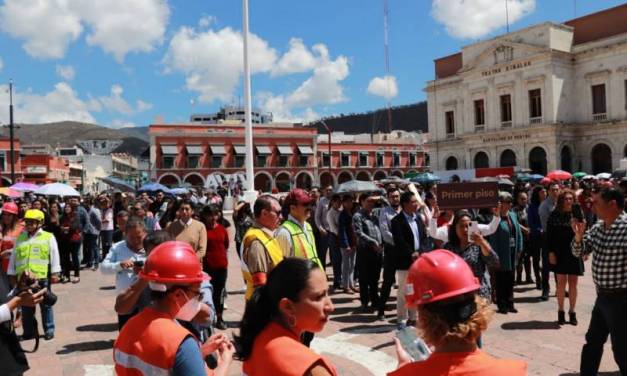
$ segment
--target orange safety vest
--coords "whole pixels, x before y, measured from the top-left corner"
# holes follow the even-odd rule
[[[450,353],[442,353],[436,352],[431,354],[430,357],[423,361],[410,363],[386,375],[391,376],[411,376],[418,375],[447,376],[500,376],[504,375],[513,376],[527,376],[527,365],[524,361],[494,358],[478,349],[472,352]]]
[[[303,376],[315,363],[320,362],[332,376],[337,376],[337,372],[334,366],[328,362],[325,358],[316,353],[301,343],[299,339],[294,333],[274,322],[270,322],[255,339],[251,355],[243,363],[243,373],[247,376]]]
[[[113,353],[116,375],[123,376],[150,376],[170,375],[173,367],[178,349],[185,338],[192,335],[189,331],[177,323],[170,317],[165,314],[148,307],[128,321],[122,329],[114,345]],[[204,365],[208,375],[214,374]]]

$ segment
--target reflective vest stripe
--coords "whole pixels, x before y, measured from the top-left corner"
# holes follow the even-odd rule
[[[318,257],[315,245],[315,242],[311,243],[315,238],[311,227],[309,223],[305,222],[305,230],[308,234],[305,234],[300,226],[289,220],[287,220],[281,225],[290,233],[295,256],[311,260],[317,264],[324,270],[321,262]]]
[[[255,240],[260,241],[274,266],[278,265],[284,258],[281,248],[275,238],[267,235],[262,229],[252,227],[245,233],[240,250],[240,262],[243,276],[246,282],[247,287],[245,295],[245,299],[248,300],[252,296],[254,289],[254,285],[252,275],[244,259],[244,250]]]
[[[15,251],[15,271],[18,276],[28,270],[34,274],[37,279],[42,279],[47,277],[50,254],[50,243],[53,236],[51,233],[41,230],[34,236],[29,238],[26,232],[22,232],[18,237],[16,241]]]
[[[116,365],[129,369],[135,369],[141,372],[145,376],[159,376],[163,375],[165,376],[170,375],[170,370],[162,368],[146,363],[138,357],[124,352],[118,349],[114,349],[114,357]]]

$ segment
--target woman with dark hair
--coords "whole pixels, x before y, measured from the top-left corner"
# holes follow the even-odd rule
[[[16,239],[22,231],[24,227],[23,223],[20,219],[18,206],[13,202],[5,202],[2,207],[1,225],[0,252],[0,260],[3,271],[7,271],[11,255],[15,246]]]
[[[444,247],[463,258],[470,267],[475,277],[479,279],[481,287],[479,291],[479,295],[489,301],[491,300],[491,290],[490,281],[486,273],[488,267],[498,267],[499,263],[499,259],[497,254],[479,232],[469,234],[469,226],[471,222],[471,216],[469,212],[462,210],[456,213],[449,230],[449,241]],[[472,241],[469,241],[469,236]]]
[[[233,221],[235,228],[235,235],[234,239],[236,246],[236,252],[239,257],[240,255],[240,250],[242,241],[245,234],[248,229],[252,226],[253,222],[253,215],[251,209],[250,204],[242,201],[237,204],[233,211]]]
[[[338,374],[333,365],[300,342],[300,337],[303,332],[322,332],[329,315],[333,310],[333,305],[329,296],[326,275],[315,262],[300,258],[286,258],[270,272],[266,284],[258,288],[248,302],[240,326],[240,336],[236,337],[239,358],[243,360],[243,373],[249,376],[282,375],[305,376],[333,376]]]
[[[228,262],[227,251],[229,247],[229,237],[227,231],[218,221],[221,211],[219,206],[212,204],[204,207],[200,213],[200,218],[206,227],[207,239],[206,253],[203,260],[203,269],[211,278],[211,282],[213,286],[213,299],[216,309],[216,322],[215,327],[224,331],[227,327],[223,319],[224,303],[224,297],[223,293],[225,289],[227,276]]]
[[[568,189],[564,189],[559,194],[555,208],[549,217],[547,223],[547,248],[549,257],[549,261],[557,278],[556,293],[558,305],[558,323],[561,325],[565,324],[564,300],[565,296],[566,286],[568,283],[569,301],[569,322],[573,325],[577,325],[577,320],[575,310],[577,298],[577,290],[578,278],[584,274],[584,266],[582,257],[575,257],[571,251],[571,245],[574,235],[571,224],[573,218],[583,217],[580,208],[578,213],[573,212],[573,204],[575,201],[575,196],[574,192]]]
[[[539,212],[540,205],[547,195],[546,189],[542,185],[537,185],[532,190],[530,202],[527,209],[527,220],[529,228],[529,247],[528,251],[532,261],[532,266],[536,276],[536,290],[542,290],[542,275],[540,266],[542,243],[542,227]]]

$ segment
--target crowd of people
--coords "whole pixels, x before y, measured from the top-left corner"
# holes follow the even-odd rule
[[[104,275],[114,275],[119,334],[114,346],[115,371],[122,375],[171,373],[177,375],[226,375],[234,357],[241,359],[245,375],[337,375],[334,365],[308,348],[316,333],[321,331],[333,310],[332,296],[339,294],[358,295],[359,313],[385,320],[392,291],[396,285],[395,322],[399,332],[415,326],[433,353],[424,361],[415,362],[397,339],[398,368],[392,375],[427,374],[446,375],[453,366],[461,376],[466,371],[484,375],[526,375],[526,364],[519,361],[497,360],[482,352],[481,332],[486,331],[493,304],[499,314],[517,314],[513,286],[526,284],[538,289],[538,301],[547,301],[554,286],[558,325],[577,325],[578,278],[584,274],[584,262],[592,255],[592,275],[598,293],[581,358],[582,375],[593,375],[597,372],[606,338],[611,335],[614,357],[622,373],[627,374],[627,333],[622,315],[627,311],[627,216],[624,212],[625,182],[572,179],[541,184],[518,182],[513,186],[501,186],[495,207],[453,211],[440,209],[436,197],[437,185],[417,186],[400,181],[382,185],[380,191],[335,193],[333,186],[292,190],[286,194],[261,194],[253,204],[235,200],[232,216],[223,216],[224,191],[172,196],[162,191],[133,194],[118,193],[61,200],[32,197],[2,203],[0,258],[2,262],[0,321],[12,323],[3,334],[16,340],[3,345],[9,352],[20,347],[18,340],[39,337],[33,306],[40,306],[45,340],[54,338],[52,283],[80,283],[80,269],[100,270]],[[234,340],[227,337],[224,317],[227,277],[245,282],[246,309]],[[234,243],[241,266],[242,275],[227,275],[230,244]],[[16,375],[28,368],[23,352],[12,360]],[[14,327],[22,325],[23,335],[16,337]],[[0,359],[11,358],[0,347]]]

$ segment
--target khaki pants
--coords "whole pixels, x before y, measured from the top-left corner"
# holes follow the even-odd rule
[[[411,320],[416,320],[416,309],[408,309],[406,306],[405,295],[406,287],[406,280],[408,272],[407,270],[396,270],[396,280],[398,284],[397,299],[397,323],[400,323],[409,318]]]

